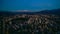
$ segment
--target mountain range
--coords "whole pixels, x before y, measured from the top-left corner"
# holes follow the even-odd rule
[[[0,15],[11,15],[22,14],[51,14],[60,15],[60,9],[54,9],[52,10],[45,10],[33,12],[31,11],[32,12],[28,11],[30,12],[26,11],[28,12],[22,11],[24,12],[20,11],[21,12],[17,11],[15,12],[9,11],[0,11]]]

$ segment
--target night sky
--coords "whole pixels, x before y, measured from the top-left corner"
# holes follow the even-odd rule
[[[60,0],[0,0],[0,10],[5,10],[3,11],[8,10],[45,10],[50,9],[48,10],[52,9],[55,9],[60,8]]]

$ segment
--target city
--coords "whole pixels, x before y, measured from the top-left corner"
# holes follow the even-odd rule
[[[6,17],[6,16],[0,16],[0,23],[1,23],[0,25],[2,26],[0,28],[1,28],[1,32],[2,34],[58,34],[60,32],[60,16],[57,16],[57,15],[49,15],[49,14],[48,15],[39,14],[39,15],[36,14],[36,15],[28,15],[29,14],[15,15],[13,16],[11,15],[11,16],[8,16]],[[2,27],[2,28],[1,28]]]

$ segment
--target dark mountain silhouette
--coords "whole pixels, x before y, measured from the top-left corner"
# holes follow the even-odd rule
[[[22,14],[51,14],[60,15],[60,9],[55,9],[51,10],[46,10],[33,12],[18,12],[6,11],[0,11],[0,15],[9,15],[7,16],[11,15]]]
[[[36,13],[45,14],[53,14],[60,15],[60,9],[55,9],[51,10],[46,10],[38,12]]]

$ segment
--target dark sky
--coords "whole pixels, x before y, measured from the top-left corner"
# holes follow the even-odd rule
[[[0,0],[0,10],[40,10],[51,9],[55,9],[60,8],[60,0]]]

